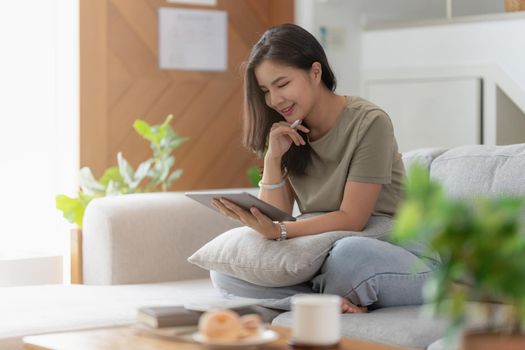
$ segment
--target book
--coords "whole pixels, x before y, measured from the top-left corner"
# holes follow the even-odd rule
[[[138,321],[153,328],[188,326],[192,326],[197,325],[202,312],[190,310],[187,309],[183,306],[152,306],[150,307],[142,307],[138,309],[137,318]]]
[[[197,326],[185,326],[173,327],[153,328],[146,325],[142,323],[136,323],[133,327],[134,333],[138,335],[143,336],[158,338],[177,341],[188,342],[193,342],[192,335],[199,330]]]
[[[142,324],[152,328],[176,327],[187,326],[197,326],[200,318],[204,311],[200,311],[190,310],[180,305],[176,306],[160,306],[140,307],[137,311],[137,321]],[[230,308],[231,310],[237,312],[240,316],[253,313],[259,314],[256,308],[249,306],[244,306],[236,308]]]

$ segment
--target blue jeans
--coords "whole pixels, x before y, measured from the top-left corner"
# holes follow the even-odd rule
[[[263,287],[214,271],[209,272],[214,285],[222,294],[261,299],[260,305],[271,308],[285,310],[291,310],[291,296],[300,293],[320,293],[335,294],[346,298],[355,305],[366,306],[371,309],[390,306],[411,305],[417,305],[423,303],[422,286],[440,262],[439,255],[426,253],[425,246],[415,242],[403,247],[373,238],[357,236],[349,236],[336,241],[318,274],[310,281],[296,285],[284,287]]]

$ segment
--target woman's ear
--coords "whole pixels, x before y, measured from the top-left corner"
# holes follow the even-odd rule
[[[322,71],[322,67],[320,63],[318,62],[314,62],[311,67],[310,73],[312,78],[314,81],[319,82],[321,81]]]

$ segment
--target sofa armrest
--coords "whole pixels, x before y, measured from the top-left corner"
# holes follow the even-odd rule
[[[96,199],[91,202],[86,209],[83,225],[83,269],[84,283],[104,285],[172,281],[207,277],[209,272],[187,262],[189,256],[207,242],[226,230],[239,226],[238,222],[227,218],[188,198],[182,192],[170,192],[166,193],[154,193],[134,194]],[[253,189],[242,189],[253,192]]]

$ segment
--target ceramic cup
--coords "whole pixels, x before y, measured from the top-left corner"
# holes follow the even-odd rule
[[[300,294],[292,297],[292,336],[291,345],[318,346],[332,346],[339,343],[341,336],[341,299],[338,295],[320,294]]]

